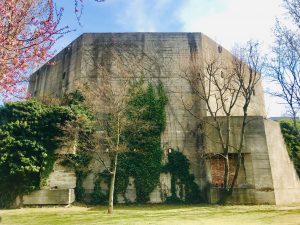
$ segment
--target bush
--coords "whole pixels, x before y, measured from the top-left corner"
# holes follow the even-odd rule
[[[59,141],[54,138],[63,134],[59,127],[66,121],[72,119],[72,113],[68,107],[48,106],[44,105],[34,100],[28,100],[28,101],[8,103],[0,108],[0,198],[0,207],[8,207],[15,199],[19,195],[21,196],[39,188],[40,184],[49,174],[52,170],[55,159],[54,154],[54,150],[58,147]]]

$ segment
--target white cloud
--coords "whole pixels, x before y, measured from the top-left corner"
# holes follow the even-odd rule
[[[128,3],[125,9],[121,13],[119,17],[119,22],[124,26],[130,29],[139,31],[143,32],[144,31],[155,31],[155,27],[153,23],[148,19],[145,10],[146,9],[144,0],[130,0],[132,1],[128,1]]]
[[[202,32],[214,39],[225,47],[231,49],[235,42],[243,43],[250,39],[254,39],[262,41],[266,44],[271,40],[271,29],[275,21],[276,15],[281,15],[280,0],[223,0],[215,1],[214,5],[209,5],[208,9],[204,9],[207,5],[204,0],[187,0],[186,4],[179,10],[179,19],[183,24],[183,31],[195,31]]]
[[[171,0],[158,0],[154,2],[145,0],[132,0],[127,2],[124,9],[120,11],[119,21],[123,26],[132,31],[147,32],[152,32],[156,31],[159,24],[159,18],[164,12],[165,7],[173,1]]]
[[[246,43],[250,39],[254,39],[262,42],[264,51],[266,51],[272,42],[272,27],[274,26],[276,16],[280,17],[283,13],[283,9],[280,7],[281,3],[281,0],[214,0],[214,4],[207,4],[205,0],[187,0],[185,5],[178,11],[178,16],[183,25],[183,30],[189,32],[202,32],[215,40],[226,48],[231,50],[235,43],[242,44]],[[278,104],[279,99],[266,95],[265,98],[268,115],[273,116],[280,116],[285,110],[284,104]],[[272,88],[272,84],[268,82],[264,82],[267,88]]]

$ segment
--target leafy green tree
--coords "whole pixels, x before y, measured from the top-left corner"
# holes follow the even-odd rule
[[[298,121],[296,122],[296,126],[298,127],[297,131],[294,127],[294,125],[295,125],[293,120],[281,120],[280,123],[281,129],[286,145],[287,146],[289,155],[293,162],[295,166],[298,176],[300,176],[300,143],[298,131],[300,127],[300,122]]]
[[[22,196],[40,187],[42,180],[47,177],[52,170],[55,159],[54,154],[54,150],[58,148],[60,142],[56,137],[63,136],[63,131],[61,127],[66,121],[74,118],[74,114],[69,107],[57,106],[47,106],[35,100],[29,100],[27,101],[8,103],[0,108],[0,207],[7,207],[15,200],[17,196],[20,196],[22,201]]]

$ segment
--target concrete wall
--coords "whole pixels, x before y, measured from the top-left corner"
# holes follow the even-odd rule
[[[23,197],[23,205],[57,205],[70,204],[75,201],[75,197],[74,190],[76,186],[76,177],[74,169],[66,166],[61,165],[61,154],[65,154],[72,153],[69,151],[74,149],[72,148],[62,148],[61,151],[57,150],[58,156],[58,160],[54,164],[53,169],[45,183],[39,188],[42,190],[35,191]]]
[[[77,39],[51,59],[50,61],[43,66],[33,74],[31,75],[29,83],[29,93],[34,97],[60,97],[64,94],[66,90],[74,88],[74,83],[79,75],[81,74],[81,57],[82,41],[82,37],[80,37]]]
[[[58,189],[54,190],[41,190],[35,191],[30,194],[23,197],[23,204],[26,205],[67,205],[72,203],[76,200],[75,199],[74,189]]]
[[[265,134],[262,117],[249,117],[248,120],[250,121],[246,129],[244,137],[245,139],[245,146],[242,152],[243,152],[245,157],[239,173],[239,178],[241,175],[241,171],[245,173],[243,182],[237,185],[237,187],[241,186],[252,187],[251,197],[243,198],[247,204],[256,202],[257,203],[274,203],[274,193],[271,191],[273,187],[270,164],[269,164],[267,144],[266,145]],[[207,132],[207,137],[205,141],[205,152],[208,156],[220,153],[222,153],[222,149],[219,143],[218,145],[219,140],[216,129],[210,125],[212,119],[208,116],[205,128],[205,132]],[[230,142],[235,148],[238,147],[241,134],[241,129],[242,117],[232,117],[231,120],[232,127],[231,128],[231,135]],[[247,195],[248,192],[243,187],[242,190],[234,190],[233,199],[240,199],[235,195]],[[213,188],[211,193],[210,193],[212,200],[219,196],[219,189]],[[225,127],[225,117],[219,117],[218,120],[224,126],[223,134],[226,134]],[[236,149],[231,148],[229,153],[236,153]],[[210,164],[208,168],[211,168]],[[211,181],[211,178],[207,179]]]
[[[256,201],[255,193],[255,189],[251,188],[237,188],[235,189],[234,189],[232,197],[228,199],[227,203],[232,204],[258,204]],[[220,194],[221,190],[220,188],[210,188],[208,191],[208,200],[210,204],[217,204],[220,198]]]
[[[91,34],[84,34],[78,38],[51,60],[55,65],[45,65],[31,76],[29,90],[32,96],[43,97],[48,96],[61,97],[64,93],[73,91],[76,87],[76,83],[89,82],[95,85],[102,85],[98,80],[99,70],[99,65],[106,67],[113,73],[118,73],[118,61],[114,57],[117,52],[122,59],[124,66],[135,76],[143,76],[151,82],[155,83],[159,80],[163,82],[169,102],[166,108],[167,116],[167,124],[166,129],[162,136],[162,145],[164,149],[173,148],[179,148],[191,162],[191,172],[195,175],[196,181],[200,187],[205,187],[210,178],[207,164],[202,157],[204,153],[202,148],[203,138],[200,133],[203,128],[199,127],[199,119],[207,116],[206,105],[196,97],[186,79],[182,76],[184,69],[191,63],[197,63],[201,65],[212,58],[217,56],[221,59],[223,64],[227,64],[232,59],[232,55],[225,49],[219,50],[220,46],[202,33],[109,33],[101,34],[93,33]],[[246,183],[252,187],[250,197],[255,198],[246,202],[265,203],[275,203],[274,185],[272,167],[277,166],[270,161],[270,144],[266,139],[266,134],[264,120],[265,112],[263,90],[260,82],[256,89],[249,110],[249,116],[258,117],[250,123],[246,135],[244,148],[245,158],[244,166]],[[213,132],[210,133],[210,140],[205,139],[206,153],[215,153],[221,150],[214,140]],[[233,119],[233,129],[236,134],[232,136],[232,140],[237,144],[240,125],[240,119]],[[88,190],[93,190],[93,177],[89,176],[84,184]],[[242,107],[238,106],[233,111],[233,116],[240,116]],[[55,172],[50,180],[59,180],[59,172]],[[191,114],[187,109],[187,105],[191,107]],[[62,188],[65,186],[59,184]],[[235,191],[240,193],[243,191]]]
[[[274,204],[275,202],[273,182],[272,178],[270,161],[269,160],[269,155],[268,151],[269,151],[266,140],[265,130],[264,123],[264,118],[255,118],[249,123],[247,129],[247,133],[245,136],[245,144],[251,153],[251,162],[253,182],[255,189],[255,202],[259,204]]]
[[[280,128],[280,123],[269,120],[265,120],[264,123],[265,124],[266,138],[269,151],[269,156],[275,195],[276,204],[281,205],[283,204],[298,203],[300,202],[300,183],[299,178],[294,167],[293,163],[289,157]]]
[[[242,167],[244,174],[240,172],[239,176],[245,176],[244,185],[238,182],[230,202],[250,204],[275,204],[279,205],[283,204],[300,203],[300,185],[299,178],[289,157],[287,151],[281,132],[280,127],[278,123],[261,117],[249,117],[245,135],[244,150],[244,163]],[[209,126],[207,141],[205,141],[206,147],[205,152],[209,155],[220,153],[220,146],[213,143],[218,139],[215,129]],[[236,143],[240,136],[238,130],[239,125],[242,119],[241,117],[232,117],[233,130],[232,143]],[[220,189],[212,187],[209,193],[210,202],[214,203],[218,200]],[[211,180],[209,171],[208,172],[208,183]],[[221,122],[223,118],[219,118]],[[210,165],[206,166],[209,169]],[[234,152],[231,148],[232,154]]]
[[[42,187],[42,189],[74,189],[76,186],[76,177],[75,172],[73,168],[65,167],[67,166],[62,166],[59,161],[57,161],[54,166],[53,171],[49,176],[48,181],[46,186]]]

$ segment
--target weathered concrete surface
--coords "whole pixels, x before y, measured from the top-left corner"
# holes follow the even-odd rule
[[[69,169],[64,168],[56,169],[59,167],[55,167],[53,172],[49,175],[48,181],[48,185],[45,187],[42,188],[45,189],[53,189],[51,188],[60,189],[64,189],[75,188],[76,186],[76,176],[74,171]]]
[[[249,117],[245,135],[245,148],[243,149],[244,157],[243,164],[240,171],[236,187],[230,202],[250,204],[276,204],[278,205],[285,204],[300,203],[300,185],[299,178],[289,157],[287,151],[281,132],[280,127],[278,123],[261,117]],[[205,141],[205,151],[208,155],[221,153],[221,147],[215,143],[218,139],[215,128],[207,127],[208,137]],[[242,121],[242,117],[232,117],[233,134],[231,137],[231,141],[235,146],[240,138],[239,125]],[[216,202],[219,196],[219,188],[212,188],[209,194],[210,202]],[[208,172],[208,183],[212,180],[210,172]],[[230,153],[235,153],[232,148]],[[210,165],[206,166],[209,170]],[[208,122],[211,119],[207,118]],[[220,116],[220,121],[222,121]]]
[[[54,190],[41,190],[35,191],[32,193],[23,197],[23,204],[26,205],[67,205],[72,203],[76,200],[75,199],[74,189],[58,189]]]
[[[300,183],[299,178],[295,170],[293,163],[289,157],[286,148],[283,137],[281,133],[280,127],[278,123],[270,120],[264,120],[266,136],[269,152],[270,165],[271,169],[276,203],[278,205],[294,203],[300,203]]]
[[[209,38],[201,33],[93,33],[82,35],[53,58],[54,65],[45,65],[32,75],[30,79],[29,91],[32,96],[39,97],[60,97],[65,93],[73,91],[76,87],[76,83],[89,82],[97,85],[101,85],[98,80],[99,74],[99,66],[105,67],[113,73],[118,73],[118,65],[120,61],[116,59],[114,54],[119,53],[125,68],[131,69],[132,76],[142,76],[154,84],[162,80],[168,99],[168,104],[166,108],[167,116],[167,125],[162,137],[162,145],[166,151],[169,148],[180,149],[189,159],[191,166],[191,173],[193,173],[200,188],[205,188],[211,181],[209,166],[209,161],[202,157],[204,153],[203,142],[205,142],[205,153],[217,154],[220,150],[212,130],[210,140],[203,140],[203,136],[199,135],[203,128],[199,127],[199,119],[208,116],[206,107],[193,92],[189,83],[183,76],[183,72],[190,63],[197,63],[202,64],[216,57],[222,58],[223,65],[229,63],[232,58],[231,54]],[[255,94],[249,107],[248,115],[256,119],[251,122],[245,138],[244,159],[243,170],[238,180],[241,190],[237,190],[234,199],[240,203],[263,203],[276,204],[275,195],[280,196],[279,192],[274,191],[275,182],[272,168],[286,162],[280,162],[276,165],[270,161],[271,147],[266,137],[264,121],[265,113],[263,91],[261,83],[256,86]],[[233,143],[237,143],[240,119],[233,119],[233,129],[236,134],[232,136]],[[62,188],[66,187],[63,183],[75,184],[73,182],[55,178],[61,177],[60,172],[54,172],[52,180],[62,180],[56,184]],[[88,192],[92,192],[94,179],[92,175],[85,180],[84,185]],[[233,116],[240,116],[243,109],[239,106],[233,110]],[[157,189],[151,196],[152,202],[159,202]],[[100,166],[94,166],[95,172],[99,172]],[[134,199],[133,191],[128,197]],[[117,81],[112,84],[117,87]],[[189,105],[191,110],[186,110]],[[50,181],[51,186],[55,185]]]
[[[53,167],[53,171],[49,175],[48,179],[43,184],[40,188],[42,190],[34,191],[33,193],[24,196],[24,204],[32,205],[55,204],[59,205],[62,204],[69,204],[75,201],[75,197],[74,190],[76,186],[76,177],[74,169],[66,166],[61,165],[62,154],[67,154],[74,153],[74,150],[70,151],[70,148],[62,148],[62,150],[57,149],[56,153],[58,158]]]
[[[32,96],[42,97],[51,96],[61,97],[64,93],[74,90],[77,82],[82,82],[95,79],[98,75],[97,67],[99,63],[106,65],[112,70],[117,68],[118,61],[113,58],[112,52],[119,52],[124,55],[126,66],[132,68],[138,60],[142,61],[142,68],[132,71],[136,75],[140,75],[143,71],[143,75],[153,83],[157,83],[159,80],[163,82],[168,98],[168,104],[166,108],[167,116],[167,122],[166,129],[162,136],[162,145],[166,148],[178,148],[187,156],[191,163],[191,170],[194,174],[196,178],[196,182],[201,186],[204,181],[202,170],[199,164],[199,150],[201,141],[195,132],[197,129],[198,119],[192,116],[186,109],[183,102],[188,103],[193,106],[192,113],[199,117],[206,116],[205,105],[194,95],[188,82],[183,76],[183,70],[188,66],[191,61],[196,62],[200,64],[206,60],[216,56],[231,59],[232,55],[224,48],[221,53],[218,51],[219,45],[201,33],[98,33],[93,33],[89,34],[84,34],[74,41],[51,60],[56,65],[45,65],[31,76],[29,90]],[[257,91],[258,94],[254,97],[249,111],[249,115],[256,116],[265,115],[263,95],[262,94],[262,86],[258,84]],[[242,109],[237,107],[234,111],[234,115],[239,115]]]
[[[255,189],[247,188],[236,188],[238,189],[234,189],[233,194],[231,198],[229,198],[227,203],[232,204],[257,204],[256,200],[255,191],[256,193]],[[209,203],[213,204],[217,204],[220,198],[220,194],[221,190],[220,188],[210,188],[208,192],[208,195],[209,199],[208,198]]]
[[[252,121],[247,125],[247,131],[245,139],[245,144],[246,148],[248,148],[251,153],[252,170],[252,174],[250,173],[253,178],[253,184],[255,188],[255,195],[256,203],[261,204],[275,204],[274,189],[269,158],[269,150],[267,144],[264,123],[265,119],[261,117],[256,119],[248,118]]]
[[[63,204],[69,204],[75,201],[74,189],[76,186],[76,180],[75,171],[71,168],[66,167],[61,165],[60,161],[56,161],[54,165],[53,172],[51,172],[47,180],[45,185],[41,187],[41,190],[35,191],[33,193],[24,196],[24,204],[31,205],[43,205],[54,204],[58,205]]]

